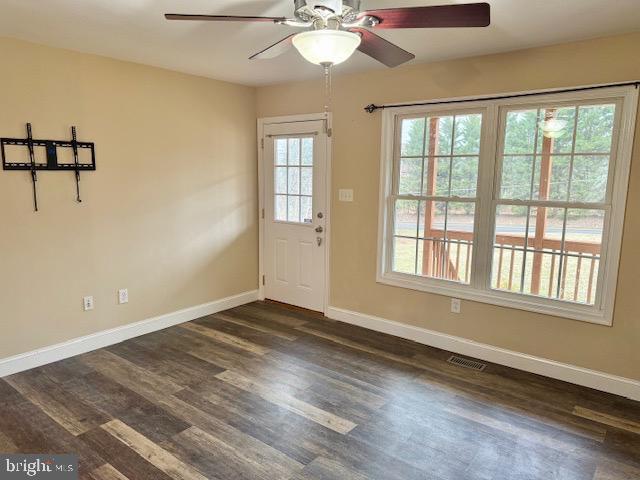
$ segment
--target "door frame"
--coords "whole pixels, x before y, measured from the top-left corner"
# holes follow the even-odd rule
[[[257,123],[258,176],[258,208],[259,230],[259,252],[258,299],[265,300],[265,290],[263,280],[265,275],[264,264],[265,222],[264,214],[265,208],[265,170],[264,151],[265,127],[268,125],[312,121],[323,121],[325,125],[326,139],[326,157],[325,181],[326,197],[325,218],[325,276],[322,313],[326,314],[329,305],[330,283],[330,259],[331,237],[331,214],[332,192],[331,177],[332,155],[332,115],[330,111],[326,113],[318,113],[258,118]]]

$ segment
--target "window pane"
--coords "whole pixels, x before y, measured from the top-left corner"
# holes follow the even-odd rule
[[[558,282],[560,271],[561,255],[547,252],[528,250],[525,264],[525,280],[523,293],[541,296],[549,298],[557,298]]]
[[[546,159],[540,158],[541,168],[541,172],[537,190],[541,190],[539,197],[541,200],[552,199],[550,200],[566,201],[568,196],[570,163],[571,160],[569,156],[555,156],[550,158],[549,181],[549,193],[546,197],[543,186],[546,174],[543,163]]]
[[[420,196],[422,184],[422,166],[423,162],[422,158],[401,158],[399,172],[399,182],[398,193],[402,195],[407,195],[411,194]]]
[[[419,232],[419,236],[425,238],[444,238],[445,223],[445,218],[447,206],[447,202],[435,201],[420,201],[420,214],[418,230]]]
[[[452,161],[451,196],[470,197],[475,197],[476,193],[478,178],[478,157],[454,157]]]
[[[474,230],[474,223],[475,203],[471,202],[449,202],[447,206],[447,238],[452,239],[472,241],[472,234]]]
[[[430,129],[431,133],[430,138],[436,139],[438,145],[430,146],[437,155],[452,155],[453,116],[447,116],[445,117],[433,117],[433,121],[429,126],[433,125],[434,129]]]
[[[434,158],[433,163],[436,175],[436,183],[435,196],[450,196],[449,186],[450,174],[451,158]]]
[[[611,149],[611,144],[615,109],[615,105],[597,105],[595,106],[580,106],[578,110],[578,123],[577,127],[575,151],[579,153],[603,152],[608,153]]]
[[[300,222],[300,197],[296,196],[288,196],[288,209],[287,220],[291,222]]]
[[[416,271],[416,245],[417,240],[413,239],[399,238],[394,238],[393,261],[393,267],[392,265],[393,271],[415,275]]]
[[[419,240],[418,247],[418,274],[428,277],[440,278],[462,283],[469,283],[473,248],[471,242],[452,240],[448,241],[442,240]]]
[[[566,216],[566,225],[563,262],[559,282],[559,299],[589,304],[595,303],[595,296],[601,252],[605,214],[604,210],[568,209]]]
[[[501,205],[497,207],[495,227],[492,278],[491,284],[493,288],[501,289],[519,292],[522,285],[521,276],[524,257],[525,238],[527,230],[527,218],[531,219],[531,212],[527,206],[517,206]],[[529,225],[529,232],[536,227]]]
[[[500,190],[500,198],[507,199],[529,200],[531,196],[532,176],[534,168],[534,161],[532,156],[505,156],[503,160]],[[534,186],[536,183],[536,178],[534,178]],[[536,162],[538,166],[540,162]]]
[[[287,221],[287,199],[286,195],[275,195],[275,219],[279,221]]]
[[[570,200],[578,202],[604,202],[606,197],[607,183],[609,167],[609,156],[575,156],[574,161],[571,182],[571,189]]]
[[[448,202],[422,201],[420,207],[419,235],[426,240],[420,240],[418,247],[418,274],[426,276],[461,282],[469,283],[474,224],[474,214],[475,204],[471,202]]]
[[[288,167],[288,194],[300,194],[300,167]]]
[[[275,154],[275,165],[287,165],[287,139],[276,139],[275,142],[276,156]]]
[[[579,248],[582,249],[582,254],[586,251],[593,252],[599,251],[602,240],[604,226],[605,210],[568,209],[565,238],[565,250],[571,250],[573,242],[579,242],[579,247],[575,247],[575,251],[580,253]]]
[[[302,141],[301,151],[302,149],[301,157],[301,161],[302,165],[313,165],[313,138],[303,138]]]
[[[416,237],[418,233],[417,227],[418,223],[418,214],[419,200],[397,200],[395,208],[395,230],[394,234],[397,235]]]
[[[301,193],[304,195],[311,195],[313,188],[313,167],[301,167]]]
[[[424,138],[425,132],[425,118],[417,118],[415,119],[402,119],[401,136],[401,156],[422,156],[425,142]]]
[[[455,117],[455,137],[453,155],[470,154],[479,154],[480,146],[482,114],[470,114]]]
[[[287,167],[275,167],[275,189],[276,193],[287,194]]]
[[[534,150],[538,113],[537,109],[532,110],[518,111],[511,111],[507,113],[506,119],[504,154],[533,154]]]
[[[573,143],[573,135],[575,124],[576,107],[572,107],[562,108],[547,108],[540,111],[540,116],[538,124],[538,140],[537,153],[543,153],[545,152],[571,154]]]
[[[290,138],[288,146],[289,150],[288,163],[290,165],[300,165],[300,138]]]
[[[312,197],[301,197],[300,201],[301,203],[301,221],[304,223],[313,223],[312,204]]]
[[[499,244],[494,247],[492,271],[492,280],[491,284],[493,289],[505,290],[519,293],[521,289],[521,284],[522,264],[524,256],[523,251],[517,249],[507,244]]]

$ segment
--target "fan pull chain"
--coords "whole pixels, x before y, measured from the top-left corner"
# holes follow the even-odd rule
[[[329,113],[332,101],[332,83],[331,70],[332,64],[328,63],[323,65],[324,66],[325,82],[325,114]]]

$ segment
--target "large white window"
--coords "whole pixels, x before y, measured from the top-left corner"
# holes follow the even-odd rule
[[[615,87],[603,89],[419,107],[398,107],[384,111],[378,282],[609,325],[611,324],[638,91],[632,87]]]

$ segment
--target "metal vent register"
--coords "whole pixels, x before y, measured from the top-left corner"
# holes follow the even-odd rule
[[[446,361],[449,363],[460,366],[465,368],[472,369],[478,371],[482,371],[486,368],[486,364],[473,360],[453,355]]]

